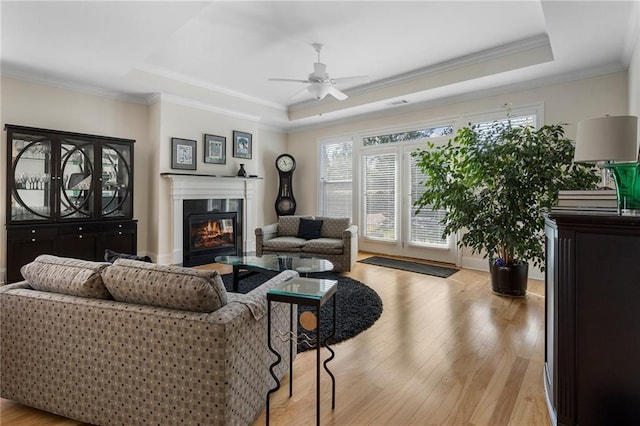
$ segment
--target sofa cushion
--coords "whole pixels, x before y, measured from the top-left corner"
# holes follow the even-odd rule
[[[110,264],[103,262],[95,262],[49,255],[40,255],[32,262],[21,267],[21,273],[33,289],[77,296],[104,299],[112,298],[104,284],[100,272]]]
[[[302,252],[308,253],[325,254],[337,254],[341,255],[344,251],[344,245],[343,240],[339,239],[321,238],[312,240],[306,241],[302,248]]]
[[[278,236],[285,236],[296,237],[298,234],[300,218],[307,218],[311,219],[311,216],[280,216],[278,222]]]
[[[299,238],[295,237],[277,237],[267,240],[263,242],[263,249],[270,251],[280,251],[297,252],[301,251],[302,246],[305,244],[306,240]]]
[[[341,239],[343,236],[343,231],[349,227],[350,223],[350,218],[321,217],[315,218],[323,221],[321,232],[321,238],[336,238]]]
[[[212,312],[227,304],[227,294],[221,278],[217,271],[199,270],[175,266],[161,265],[126,259],[117,259],[113,265],[106,268],[102,274],[105,285],[115,300],[125,302],[198,312]]]
[[[323,220],[317,220],[305,218],[300,218],[299,223],[299,227],[297,237],[303,239],[308,240],[312,239],[319,238],[321,234],[321,228],[323,224]]]

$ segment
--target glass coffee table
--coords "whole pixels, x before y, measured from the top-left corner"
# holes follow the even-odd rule
[[[218,256],[214,258],[216,262],[233,266],[233,292],[238,292],[238,283],[242,279],[260,272],[267,271],[281,272],[287,270],[295,270],[305,277],[310,273],[325,272],[333,270],[334,266],[329,260],[316,257],[297,255],[266,254],[260,257],[254,256]],[[243,273],[240,271],[248,271]]]

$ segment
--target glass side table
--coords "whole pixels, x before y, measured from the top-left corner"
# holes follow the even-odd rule
[[[314,340],[316,352],[316,413],[317,425],[320,425],[320,364],[321,360],[320,349],[323,343],[331,355],[323,363],[324,368],[332,379],[332,409],[335,409],[335,377],[326,365],[335,357],[335,353],[326,342],[335,335],[336,325],[336,303],[335,296],[337,289],[337,281],[324,279],[302,278],[296,277],[284,282],[269,290],[267,294],[268,307],[267,311],[268,317],[268,346],[270,350],[278,359],[270,366],[270,373],[276,382],[276,386],[268,391],[266,403],[266,424],[269,425],[269,396],[280,388],[280,383],[273,369],[280,364],[282,357],[272,346],[271,337],[271,302],[282,302],[290,304],[290,320],[289,347],[289,397],[292,397],[292,385],[293,381],[292,358],[295,338],[297,348],[297,337],[290,337],[298,335],[294,331],[293,311],[294,305],[311,306],[316,308],[316,316],[309,312],[302,313],[301,322],[305,330],[316,331]],[[332,300],[333,314],[332,333],[321,341],[321,308],[328,300]]]
[[[233,266],[233,292],[238,292],[238,284],[241,279],[248,277],[256,273],[267,271],[281,272],[287,270],[295,270],[305,276],[310,273],[324,272],[333,270],[334,266],[331,262],[325,259],[310,256],[298,255],[289,255],[267,254],[260,257],[254,256],[218,256],[214,258],[216,262]],[[249,271],[241,275],[240,270]]]

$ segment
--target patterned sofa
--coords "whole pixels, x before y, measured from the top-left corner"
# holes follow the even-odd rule
[[[298,216],[280,216],[278,222],[260,227],[255,230],[256,240],[256,255],[261,256],[265,254],[295,254],[325,258],[333,263],[335,271],[341,272],[350,271],[357,259],[358,247],[358,229],[356,225],[351,225],[349,218]]]
[[[297,274],[287,270],[245,295],[227,293],[217,272],[150,264],[132,260],[116,260],[114,264],[41,256],[20,270],[27,281],[0,287],[0,377],[0,395],[5,398],[87,423],[104,425],[181,424],[219,425],[250,424],[264,407],[267,390],[275,384],[269,373],[269,365],[276,359],[268,350],[266,340],[266,293],[269,288]],[[287,304],[273,305],[272,318],[274,329],[288,329],[290,310]],[[284,358],[276,372],[281,378],[288,365],[288,345],[273,334],[272,339]]]

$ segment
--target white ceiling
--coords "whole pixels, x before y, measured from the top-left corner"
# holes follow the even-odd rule
[[[529,87],[554,81],[626,69],[640,22],[639,0],[621,1],[393,1],[295,1],[135,2],[123,1],[101,2],[12,2],[1,0],[2,73],[8,76],[148,103],[158,93],[176,100],[255,117],[265,124],[290,129],[397,107],[398,100],[412,105],[500,87]],[[304,84],[267,81],[272,77],[306,79],[317,57],[311,43],[324,43],[321,58],[332,78],[368,74],[372,82],[358,87],[338,86],[350,96],[346,101],[301,99],[292,102],[291,96],[303,89]]]

